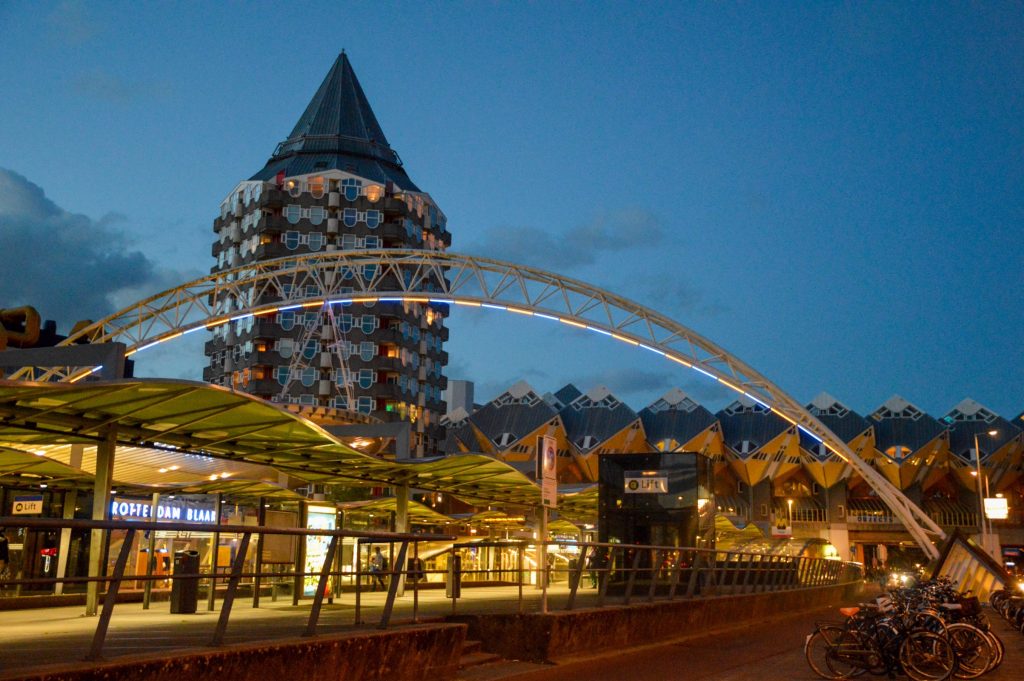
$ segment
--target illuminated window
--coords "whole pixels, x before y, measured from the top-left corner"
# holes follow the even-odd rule
[[[308,188],[313,197],[318,198],[322,198],[324,193],[324,177],[311,177],[308,182]]]
[[[294,179],[290,179],[285,182],[285,187],[290,195],[293,197],[297,197],[302,193],[302,188],[301,184],[298,180]]]

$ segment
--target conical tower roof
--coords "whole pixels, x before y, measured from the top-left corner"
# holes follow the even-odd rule
[[[393,182],[399,189],[419,191],[405,172],[398,154],[391,148],[364,93],[346,54],[342,51],[286,140],[280,143],[264,168],[253,176],[252,180],[271,180],[282,170],[287,177],[329,170],[342,170],[379,183]]]

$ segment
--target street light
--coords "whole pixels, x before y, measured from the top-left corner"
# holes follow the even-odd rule
[[[788,497],[787,501],[788,511],[788,524],[791,534],[793,533],[792,516],[793,499]]]
[[[979,516],[981,543],[985,551],[991,555],[995,553],[990,545],[990,533],[986,526],[986,521],[984,505],[984,496],[982,486],[982,475],[980,461],[980,449],[979,445],[978,432],[974,432],[975,470],[975,475],[977,479],[977,489],[979,509]],[[999,434],[997,430],[991,430],[986,433],[989,437],[994,437]]]

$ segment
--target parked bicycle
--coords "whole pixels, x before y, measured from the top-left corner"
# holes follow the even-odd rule
[[[991,631],[977,598],[957,591],[949,580],[934,580],[912,588],[896,589],[870,603],[839,610],[847,618],[843,623],[820,622],[805,641],[805,657],[810,667],[818,676],[828,679],[848,679],[868,673],[893,677],[901,673],[916,681],[943,681],[949,678],[974,679],[996,668],[1002,662],[1003,642]]]

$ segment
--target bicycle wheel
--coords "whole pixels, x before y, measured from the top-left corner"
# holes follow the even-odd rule
[[[829,667],[826,660],[827,656],[834,653],[834,649],[843,632],[843,627],[839,625],[819,625],[813,633],[807,636],[804,648],[805,658],[812,671],[820,677],[827,679],[840,679],[845,677],[841,675],[836,675]]]
[[[988,671],[996,657],[996,652],[990,639],[979,629],[969,624],[963,623],[958,623],[947,626],[947,635],[956,657],[956,668],[954,672],[955,677],[961,679],[971,679],[976,678]]]
[[[872,664],[877,664],[879,656],[875,651],[873,644],[859,630],[840,627],[839,634],[828,648],[825,655],[825,665],[833,679],[847,679],[860,676],[868,672]]]
[[[944,681],[950,677],[956,668],[956,657],[952,646],[947,639],[927,631],[915,631],[908,634],[899,648],[899,662],[905,674],[914,681]]]
[[[1002,663],[1005,653],[1005,647],[1000,637],[990,630],[984,632],[992,643],[995,656],[988,670],[991,671],[999,667]]]

